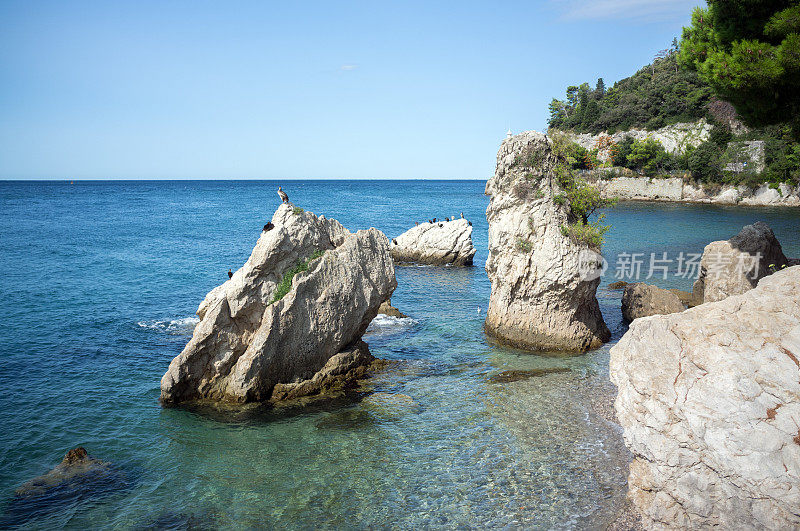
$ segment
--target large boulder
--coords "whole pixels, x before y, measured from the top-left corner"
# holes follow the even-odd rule
[[[610,353],[610,378],[619,389],[615,405],[626,443],[634,455],[629,474],[629,495],[642,515],[648,529],[692,529],[716,527],[727,529],[795,529],[800,527],[800,321],[800,267],[791,267],[762,279],[756,289],[679,313],[636,320]]]
[[[505,140],[498,151],[496,173],[487,183],[485,193],[491,197],[486,213],[489,224],[489,255],[485,269],[493,285],[484,328],[489,334],[503,341],[522,348],[536,350],[584,351],[599,346],[610,338],[610,333],[603,320],[596,297],[599,275],[586,275],[586,264],[598,264],[603,260],[597,253],[575,242],[561,231],[568,222],[568,205],[554,198],[562,193],[553,172],[556,162],[548,137],[538,132],[525,132]]]
[[[451,221],[440,221],[433,223],[422,223],[410,229],[393,240],[390,247],[392,258],[399,263],[414,263],[436,265],[455,265],[459,266],[472,265],[474,256],[476,252],[472,242],[472,225],[464,218]]]
[[[650,285],[642,283],[632,283],[625,286],[622,298],[622,312],[625,319],[630,322],[638,318],[656,315],[662,315],[684,311],[685,307],[676,293]]]
[[[353,360],[365,363],[372,359],[359,341],[382,302],[389,298],[397,285],[386,236],[374,228],[352,234],[337,222],[284,204],[273,214],[272,229],[263,231],[248,261],[226,282],[209,293],[198,309],[200,320],[189,343],[173,361],[161,382],[161,400],[165,403],[202,399],[238,402],[270,400],[276,385],[314,381],[301,389],[322,389],[331,386],[319,379],[324,376],[339,377],[355,374]],[[276,398],[286,395],[297,396],[300,391],[282,388]],[[342,351],[351,355],[335,357]],[[341,363],[339,369],[329,364]]]
[[[765,222],[757,222],[746,226],[735,236],[729,240],[712,242],[705,247],[701,260],[700,274],[693,287],[694,298],[707,302],[715,302],[732,295],[742,294],[756,286],[760,279],[790,264],[783,253],[781,246],[770,227]]]

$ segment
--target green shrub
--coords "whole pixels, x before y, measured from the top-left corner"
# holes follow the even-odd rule
[[[604,242],[604,234],[610,230],[610,226],[601,223],[605,215],[601,214],[596,221],[589,223],[584,223],[580,221],[561,226],[561,231],[563,235],[568,237],[576,243],[585,245],[598,251]]]
[[[272,304],[282,299],[291,289],[294,276],[299,273],[307,271],[310,263],[323,255],[325,251],[320,249],[316,251],[306,260],[299,260],[296,265],[288,270],[283,276],[277,287],[270,304]]]
[[[637,169],[648,176],[653,176],[666,169],[670,161],[670,156],[658,141],[649,138],[642,141],[635,140],[631,146],[631,150],[627,158],[630,167]]]
[[[688,168],[696,180],[707,182],[718,182],[722,174],[720,166],[722,151],[718,145],[713,142],[707,141],[697,147],[688,157]]]
[[[529,252],[532,250],[532,246],[531,242],[528,241],[518,237],[517,242],[517,249],[524,252]]]
[[[294,214],[298,215],[303,213],[304,211],[304,209],[300,207],[294,207],[293,212]]]

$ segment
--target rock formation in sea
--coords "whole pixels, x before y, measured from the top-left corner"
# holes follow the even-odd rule
[[[485,193],[491,197],[486,213],[489,224],[489,255],[485,268],[493,286],[485,322],[486,332],[500,340],[525,349],[542,350],[582,351],[599,346],[610,338],[610,334],[603,320],[596,297],[599,276],[586,275],[587,265],[600,263],[599,254],[576,242],[561,231],[568,222],[569,207],[563,200],[562,191],[554,175],[556,160],[547,135],[531,131],[508,138],[502,144],[498,153],[495,175],[487,182]]]
[[[713,302],[721,300],[729,296],[744,293],[757,285],[760,279],[788,265],[789,261],[783,253],[781,246],[770,227],[766,223],[758,222],[744,227],[737,235],[726,241],[713,241],[705,247],[701,260],[700,275],[693,287],[693,296],[705,302]]]
[[[685,307],[678,296],[674,292],[643,283],[632,283],[625,286],[622,298],[622,309],[623,317],[629,322],[639,318],[654,315],[662,315],[684,311]]]
[[[228,281],[211,291],[200,305],[197,313],[200,318],[191,340],[171,364],[161,383],[161,399],[164,404],[203,399],[236,402],[278,400],[317,392],[363,374],[361,368],[372,360],[367,347],[360,339],[383,301],[388,300],[397,285],[387,237],[375,228],[351,233],[338,222],[283,203],[272,217],[273,229],[262,233],[249,259]]]
[[[393,240],[390,247],[392,258],[399,263],[414,263],[436,265],[452,265],[461,266],[472,265],[474,256],[476,252],[472,242],[472,227],[466,219],[457,219],[450,221],[438,221],[434,223],[425,222],[413,227]]]
[[[800,267],[794,266],[763,278],[755,289],[678,313],[635,320],[618,344],[610,350],[610,378],[619,390],[615,405],[626,443],[634,455],[629,474],[629,495],[643,517],[647,529],[694,529],[716,527],[724,529],[798,529],[800,523]]]
[[[404,318],[409,317],[392,305],[391,300],[387,300],[382,303],[378,310],[378,314],[386,315],[392,317],[400,318]]]

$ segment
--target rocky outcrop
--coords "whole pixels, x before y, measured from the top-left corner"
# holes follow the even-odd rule
[[[525,349],[546,350],[582,351],[599,346],[609,338],[610,334],[603,320],[595,294],[600,276],[585,275],[587,264],[601,263],[600,256],[562,234],[562,227],[568,223],[568,206],[553,197],[562,193],[553,174],[555,160],[549,139],[541,133],[527,132],[506,139],[499,150],[495,175],[486,183],[486,194],[492,197],[486,212],[489,223],[489,253],[486,268],[492,287],[485,325],[486,332],[500,340]]]
[[[626,284],[622,298],[622,311],[624,319],[630,322],[638,318],[656,315],[664,315],[683,311],[685,307],[678,296],[673,292],[643,283]]]
[[[800,357],[800,267],[791,267],[762,279],[756,289],[679,313],[634,321],[619,343],[610,350],[610,376],[618,391],[615,407],[628,446],[634,455],[629,474],[629,495],[644,519],[647,529],[693,529],[717,527],[724,529],[792,529],[800,527]]]
[[[320,389],[330,385],[324,379],[353,374],[354,362],[365,363],[372,359],[359,341],[383,301],[388,300],[397,284],[386,236],[375,228],[351,234],[338,222],[283,204],[272,217],[273,228],[262,233],[248,261],[226,282],[209,293],[198,309],[199,322],[191,340],[171,364],[161,383],[161,400],[165,403],[204,399],[237,402],[264,401],[283,396],[298,396],[298,389]]]
[[[399,263],[403,262],[436,265],[452,265],[461,266],[472,265],[474,256],[476,252],[472,242],[472,226],[466,219],[457,219],[452,221],[440,221],[432,223],[424,222],[410,229],[393,240],[390,247],[392,258]]]
[[[744,293],[757,285],[760,279],[788,265],[788,260],[783,254],[781,246],[768,225],[762,222],[757,222],[746,226],[735,236],[729,240],[712,242],[705,247],[701,260],[700,274],[693,287],[693,298],[708,302],[719,301],[729,296]]]
[[[386,315],[392,317],[401,318],[405,318],[409,317],[401,312],[391,304],[391,300],[387,300],[381,304],[378,310],[378,314]]]

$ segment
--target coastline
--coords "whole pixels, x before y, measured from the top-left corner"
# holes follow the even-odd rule
[[[621,200],[673,202],[677,203],[698,204],[785,207],[800,207],[800,190],[784,183],[772,187],[766,182],[754,190],[747,186],[722,185],[714,187],[698,183],[686,182],[680,177],[659,178],[620,176],[609,179],[603,179],[595,171],[588,179],[599,188],[604,197],[615,197]]]

